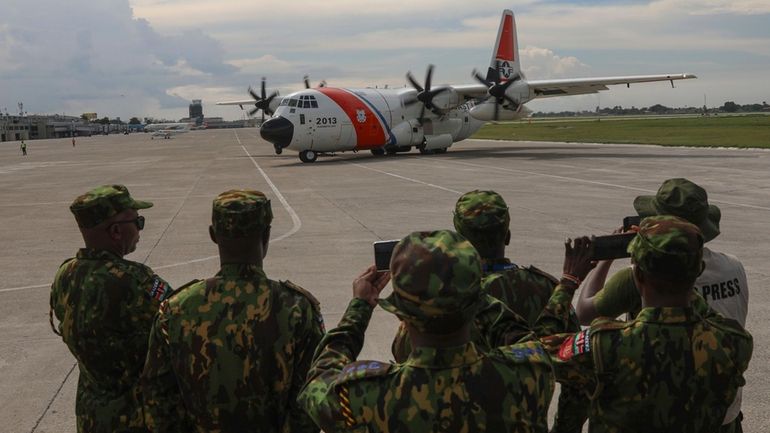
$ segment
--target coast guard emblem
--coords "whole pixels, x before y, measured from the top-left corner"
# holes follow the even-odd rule
[[[361,109],[357,109],[356,112],[357,117],[357,121],[360,123],[365,123],[366,121],[366,115],[365,110]]]

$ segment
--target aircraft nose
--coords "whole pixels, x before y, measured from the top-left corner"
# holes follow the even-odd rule
[[[260,128],[260,134],[262,138],[272,143],[278,150],[288,146],[291,143],[293,135],[293,124],[287,119],[281,116],[277,116],[265,121]]]

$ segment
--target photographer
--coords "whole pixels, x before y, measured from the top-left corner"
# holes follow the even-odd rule
[[[655,196],[639,196],[634,201],[634,208],[641,217],[656,215],[675,215],[699,227],[706,243],[720,235],[719,227],[721,212],[717,206],[709,204],[706,191],[695,183],[683,178],[665,180]],[[704,270],[693,283],[697,292],[701,294],[711,308],[728,318],[734,319],[745,327],[748,305],[748,285],[745,271],[740,261],[733,256],[703,247]],[[595,271],[587,278],[577,303],[578,317],[583,325],[588,325],[597,317],[604,316],[613,318],[627,312],[631,318],[641,309],[641,300],[630,267],[620,270],[605,283],[612,260],[599,262]],[[741,390],[725,416],[725,428],[734,428],[739,431],[742,418],[740,412]]]
[[[453,432],[498,431],[547,432],[547,412],[554,386],[551,363],[539,341],[530,341],[484,352],[478,349],[471,339],[471,322],[486,302],[480,291],[482,272],[481,259],[471,243],[452,231],[414,232],[400,241],[393,251],[390,268],[393,279],[393,293],[385,300],[377,297],[390,278],[387,273],[377,273],[373,265],[353,282],[353,298],[336,329],[329,331],[320,344],[308,376],[308,382],[299,397],[300,402],[314,421],[326,432],[347,431]],[[397,364],[356,360],[364,342],[364,334],[377,302],[382,308],[398,316],[408,329],[413,349],[405,363]]]
[[[641,311],[632,322],[621,322],[606,318],[595,320],[588,329],[578,333],[547,337],[542,340],[552,357],[558,380],[583,386],[591,396],[590,429],[594,432],[637,431],[672,431],[719,432],[726,413],[738,390],[745,382],[743,372],[747,369],[752,351],[752,338],[738,323],[716,314],[697,298],[701,304],[697,309],[693,307],[692,286],[703,269],[703,236],[696,226],[674,216],[654,216],[643,220],[635,237],[628,248],[632,259],[631,275],[641,297]],[[564,296],[560,301],[566,306],[572,300]]]

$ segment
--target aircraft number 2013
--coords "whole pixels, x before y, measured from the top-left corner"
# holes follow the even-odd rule
[[[316,125],[336,125],[337,123],[337,118],[335,117],[319,117],[317,118],[316,119]]]

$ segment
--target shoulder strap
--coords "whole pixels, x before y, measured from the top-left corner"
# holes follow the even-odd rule
[[[335,385],[340,385],[344,383],[375,377],[383,376],[389,373],[394,365],[389,363],[380,362],[380,361],[363,360],[351,363],[344,367],[342,371],[338,375],[335,381]]]
[[[533,273],[545,278],[555,285],[559,283],[559,282],[560,281],[550,274],[532,265],[531,265],[526,268],[526,269]]]
[[[290,290],[300,294],[307,298],[316,309],[319,309],[320,303],[310,292],[303,288],[288,280],[283,281],[278,281],[282,286]]]

